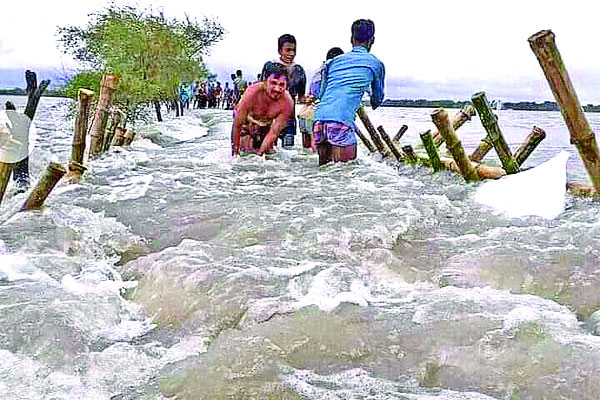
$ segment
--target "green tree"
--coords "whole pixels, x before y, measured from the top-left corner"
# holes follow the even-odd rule
[[[135,119],[140,109],[151,103],[157,104],[161,101],[173,101],[177,98],[176,89],[182,81],[203,78],[208,74],[202,56],[207,53],[210,46],[223,38],[225,30],[217,21],[206,18],[200,23],[188,16],[182,21],[166,19],[162,13],[157,14],[147,10],[139,10],[130,6],[119,6],[112,4],[102,11],[91,15],[91,19],[85,28],[71,26],[58,28],[59,41],[64,52],[75,57],[86,69],[75,76],[66,86],[74,86],[79,82],[90,78],[90,71],[97,71],[99,76],[105,73],[119,73],[121,80],[114,102],[127,109],[129,119]]]

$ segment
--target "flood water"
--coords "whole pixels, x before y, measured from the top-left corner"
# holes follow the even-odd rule
[[[268,160],[253,156],[230,159],[231,110],[189,110],[183,117],[137,126],[138,135],[130,148],[114,149],[91,163],[79,185],[58,184],[41,212],[17,212],[27,195],[10,186],[0,208],[0,398],[5,399],[498,399],[595,399],[600,389],[600,326],[591,315],[600,308],[600,204],[567,195],[565,211],[552,221],[540,217],[508,218],[480,206],[472,199],[480,183],[466,184],[459,175],[377,159],[360,147],[358,160],[345,165],[317,166],[317,156],[302,149],[298,135],[294,150],[281,150]],[[524,166],[533,168],[564,149],[570,152],[568,180],[586,181],[586,175],[560,113],[500,110],[498,122],[514,152],[536,124],[549,135]],[[42,98],[35,120],[38,136],[29,164],[34,182],[50,161],[68,163],[73,127],[66,99]],[[392,136],[403,123],[410,127],[401,142],[417,147],[419,132],[433,128],[429,109],[385,108],[368,112],[374,123],[383,125]],[[466,149],[472,150],[485,135],[476,117],[457,131]],[[600,114],[587,114],[593,130],[600,129]],[[27,98],[11,98],[22,112]],[[499,164],[491,154],[484,160]]]

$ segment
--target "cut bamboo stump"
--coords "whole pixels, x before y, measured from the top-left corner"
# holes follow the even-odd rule
[[[91,140],[89,157],[92,159],[98,157],[102,152],[104,140],[104,136],[106,128],[108,116],[108,111],[112,104],[114,93],[119,82],[119,75],[108,74],[103,76],[101,84],[97,107],[90,131]]]
[[[125,130],[125,128],[118,126],[115,130],[115,135],[113,141],[113,146],[122,146],[124,142]]]
[[[488,136],[484,137],[479,145],[475,150],[470,157],[471,161],[475,162],[480,163],[490,150],[494,147],[493,144]]]
[[[515,159],[519,166],[521,166],[546,136],[546,134],[544,130],[536,126],[534,126],[531,132],[523,143],[515,153]]]
[[[119,109],[113,108],[110,113],[104,138],[103,147],[102,151],[104,152],[108,151],[109,148],[114,136],[116,127],[120,124],[123,114]]]
[[[461,143],[457,136],[451,123],[447,113],[444,109],[436,109],[431,115],[433,122],[436,126],[442,138],[446,143],[446,147],[451,154],[459,169],[460,173],[467,182],[474,181],[478,181],[479,177],[465,153]]]
[[[79,89],[78,94],[78,113],[75,120],[71,160],[68,165],[68,173],[66,178],[69,183],[77,183],[86,169],[83,164],[83,160],[86,146],[86,135],[88,124],[89,115],[94,95],[94,92],[86,89]]]
[[[571,142],[576,146],[595,191],[600,192],[600,155],[595,136],[588,123],[558,49],[555,43],[555,34],[549,30],[543,30],[528,38],[530,46],[537,58],[558,104],[571,136]]]
[[[407,125],[402,125],[398,132],[396,134],[393,139],[396,142],[398,142],[404,134],[407,131],[408,127]]]
[[[437,148],[434,143],[431,132],[432,131],[428,131],[421,133],[420,136],[424,146],[429,158],[431,165],[435,172],[439,172],[442,168],[440,159]]]
[[[455,131],[457,130],[467,122],[471,120],[472,117],[476,115],[476,110],[472,105],[468,105],[453,115],[452,120],[452,126]],[[440,147],[444,140],[439,131],[433,133],[433,140],[437,147]]]
[[[391,151],[394,156],[397,160],[397,161],[401,161],[403,157],[402,156],[402,155],[390,138],[389,136],[383,127],[384,126],[379,126],[377,129],[386,144]]]
[[[482,123],[499,157],[503,167],[508,174],[518,173],[520,170],[511,152],[509,147],[504,138],[499,127],[497,120],[486,98],[485,93],[480,92],[472,95],[472,101],[474,106],[479,114]]]
[[[402,149],[406,157],[406,159],[409,163],[413,163],[413,164],[418,162],[418,160],[413,148],[411,145],[407,145],[402,147]]]
[[[66,173],[65,168],[60,164],[51,162],[41,177],[37,185],[31,193],[26,201],[21,208],[20,211],[36,210],[40,209],[48,196],[58,182]]]
[[[1,203],[7,187],[14,164],[10,163],[1,163],[0,161],[0,205]]]
[[[357,111],[357,115],[358,115],[370,136],[377,149],[383,156],[387,156],[388,154],[382,141],[377,131],[371,122],[363,106],[361,106]]]
[[[126,131],[126,132],[123,139],[123,146],[130,146],[135,136],[135,132],[132,128],[128,128]]]

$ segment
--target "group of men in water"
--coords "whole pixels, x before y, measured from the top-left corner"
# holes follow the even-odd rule
[[[231,139],[233,157],[247,151],[260,155],[271,152],[279,137],[283,148],[293,148],[296,129],[295,102],[304,104],[300,121],[304,147],[319,152],[319,166],[331,162],[345,162],[356,158],[357,141],[356,134],[358,128],[354,121],[364,93],[369,92],[373,110],[383,102],[385,71],[384,64],[369,52],[374,41],[374,22],[367,19],[358,19],[352,24],[351,31],[352,51],[344,54],[340,48],[334,47],[328,51],[326,60],[314,76],[309,88],[309,93],[305,93],[307,81],[304,69],[294,62],[296,54],[296,40],[293,35],[285,34],[278,38],[279,58],[265,63],[259,81],[247,87],[235,107]]]

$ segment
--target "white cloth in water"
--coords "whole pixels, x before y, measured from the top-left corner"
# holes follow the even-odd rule
[[[564,211],[566,187],[566,164],[570,154],[563,150],[556,156],[544,163],[532,169],[512,175],[506,176],[498,180],[486,182],[479,187],[475,195],[475,202],[488,206],[499,212],[505,213],[508,217],[539,216],[548,219],[554,219]]]

